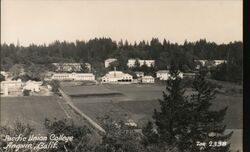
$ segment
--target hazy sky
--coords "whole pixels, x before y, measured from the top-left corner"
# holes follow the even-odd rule
[[[50,43],[56,40],[64,41],[87,40],[96,37],[110,37],[114,40],[126,39],[130,42],[142,40],[149,40],[153,37],[158,37],[161,41],[164,38],[173,42],[183,43],[186,38],[189,41],[195,41],[201,38],[205,38],[209,41],[214,41],[218,43],[227,43],[236,40],[242,40],[242,0],[149,0],[95,0],[20,0],[1,0],[1,43],[16,43],[18,38],[22,46],[32,43],[37,44]]]

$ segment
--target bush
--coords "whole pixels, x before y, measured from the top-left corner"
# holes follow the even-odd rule
[[[23,95],[26,96],[30,96],[30,92],[32,91],[28,90],[24,89],[26,90],[23,90]]]

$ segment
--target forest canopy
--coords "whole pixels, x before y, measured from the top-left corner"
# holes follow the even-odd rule
[[[127,60],[131,58],[149,59],[153,59],[156,61],[155,66],[156,70],[168,69],[167,68],[170,62],[173,59],[181,65],[182,71],[186,72],[193,71],[195,66],[193,61],[196,59],[217,60],[228,60],[231,65],[227,74],[229,74],[236,68],[238,72],[237,81],[242,77],[243,43],[238,41],[232,42],[228,44],[217,44],[213,42],[208,42],[205,38],[195,42],[190,42],[186,41],[182,44],[172,43],[165,39],[161,43],[158,38],[154,38],[150,41],[145,41],[143,40],[139,42],[130,43],[126,40],[115,41],[110,38],[95,38],[88,41],[80,41],[78,40],[74,42],[56,41],[50,44],[38,45],[32,44],[27,47],[20,46],[13,44],[1,44],[1,70],[5,70],[8,71],[14,64],[21,64],[29,66],[35,64],[45,65],[47,68],[51,63],[58,62],[87,62],[91,64],[93,69],[99,74],[104,68],[104,60],[108,58],[117,58],[119,62],[118,70],[127,70]],[[214,73],[215,77],[219,74]]]

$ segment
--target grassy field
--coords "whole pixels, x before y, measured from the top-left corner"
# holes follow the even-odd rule
[[[55,118],[60,119],[67,118],[66,114],[60,106],[59,103],[61,99],[57,97],[53,96],[32,96],[28,97],[1,97],[1,125],[10,125],[15,121],[19,121],[24,123],[28,123],[35,128],[37,132],[41,133],[44,129],[43,130],[43,125],[45,118],[49,118],[51,119]]]
[[[165,86],[155,85],[103,85],[99,91],[97,86],[96,92],[102,92],[103,87],[110,90],[110,92],[116,91],[124,94],[120,96],[110,96],[81,98],[73,98],[74,104],[86,114],[94,120],[98,122],[100,118],[106,115],[112,116],[111,117],[116,120],[124,120],[133,119],[137,123],[139,127],[143,126],[148,120],[152,120],[153,110],[155,109],[159,109],[159,103],[157,99],[162,99],[162,91],[165,91]],[[243,102],[242,99],[242,94],[234,94],[230,95],[222,94],[217,94],[217,98],[213,102],[212,109],[217,110],[228,106],[228,110],[224,122],[227,126],[227,131],[235,131],[230,141],[232,150],[242,150],[242,114],[243,116],[242,107]],[[190,89],[186,89],[186,95],[190,95],[192,93]],[[80,86],[80,90],[84,90],[84,86]]]
[[[124,119],[130,118],[140,123],[152,118],[153,110],[159,107],[158,99],[162,99],[162,93],[165,89],[165,86],[159,85],[106,85],[102,86],[96,86],[95,89],[97,93],[103,93],[103,90],[109,90],[106,92],[113,92],[117,91],[123,94],[119,96],[87,97],[89,98],[73,98],[73,102],[84,112],[94,119],[97,117],[100,117],[106,114],[113,115],[115,118]],[[228,106],[228,111],[225,119],[225,123],[228,129],[242,129],[242,95],[236,95],[230,96],[221,94],[217,94],[217,98],[213,102],[212,109],[216,110]],[[85,86],[78,86],[78,90],[86,90]],[[190,95],[192,93],[190,89],[187,88],[186,95]],[[65,88],[71,91],[72,89]]]

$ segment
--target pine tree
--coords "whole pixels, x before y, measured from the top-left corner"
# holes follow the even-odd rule
[[[157,127],[157,131],[159,135],[160,140],[158,141],[166,143],[171,146],[175,146],[178,145],[179,139],[182,135],[186,127],[188,121],[187,120],[187,99],[184,95],[185,91],[182,86],[181,79],[179,76],[179,72],[177,68],[177,67],[172,64],[170,68],[170,78],[171,79],[167,80],[166,92],[163,92],[163,100],[159,100],[160,104],[160,111],[155,110],[154,113],[153,117],[155,121],[155,123]]]
[[[80,72],[87,73],[89,72],[89,69],[86,63],[82,62],[80,65]]]
[[[164,143],[170,146],[177,147],[179,151],[190,152],[198,152],[202,151],[211,152],[228,152],[231,145],[227,143],[228,139],[231,137],[232,133],[224,134],[226,126],[222,124],[224,117],[226,113],[227,107],[220,110],[211,110],[212,100],[216,98],[215,90],[212,86],[206,79],[207,70],[202,68],[200,70],[196,75],[195,79],[192,85],[192,89],[193,93],[189,98],[185,95],[185,89],[183,89],[181,79],[182,78],[178,77],[179,73],[176,67],[172,65],[170,69],[170,78],[167,82],[166,92],[163,92],[163,100],[159,100],[160,102],[160,111],[155,110],[153,117],[155,121],[157,128],[157,132],[159,136],[159,142]],[[205,147],[197,145],[198,142],[207,144]]]
[[[224,134],[225,128],[226,126],[222,124],[222,122],[226,113],[227,107],[217,111],[213,110],[210,108],[212,104],[211,101],[216,98],[215,90],[207,80],[206,82],[207,69],[201,68],[199,72],[197,73],[194,81],[192,86],[193,92],[189,103],[189,107],[188,118],[189,122],[187,126],[188,131],[185,133],[183,135],[178,146],[181,150],[185,149],[192,152],[200,151],[217,152],[228,152],[230,145],[228,144],[223,146],[218,144],[222,142],[226,142],[232,136],[232,132],[228,134]],[[201,142],[206,143],[205,147],[196,146],[197,142]],[[199,148],[205,148],[202,150]]]

